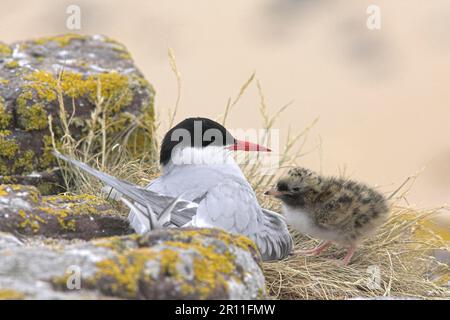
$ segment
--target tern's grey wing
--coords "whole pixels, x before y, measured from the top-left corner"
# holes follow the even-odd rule
[[[221,166],[211,165],[201,165],[189,166],[177,165],[165,171],[163,175],[152,181],[145,189],[162,194],[176,197],[183,192],[183,199],[193,201],[201,197],[212,188],[232,174],[228,168],[222,168]]]
[[[281,259],[288,255],[292,248],[292,240],[290,236],[285,223],[281,216],[269,211],[266,212],[262,210],[251,187],[245,180],[233,179],[230,178],[225,180],[209,191],[203,201],[200,201],[197,213],[193,219],[192,224],[198,227],[214,227],[223,229],[229,232],[245,235],[255,242],[261,253],[263,260],[274,260]]]
[[[256,243],[265,243],[269,242],[268,245],[269,249],[266,251],[267,253],[266,257],[262,256],[265,261],[282,259],[288,256],[292,250],[293,246],[293,241],[286,224],[284,218],[279,214],[275,212],[263,208],[262,210],[264,215],[264,226],[265,224],[264,232],[258,235]],[[271,238],[270,242],[267,240]]]
[[[199,204],[196,215],[193,220],[193,225],[199,227],[215,227],[223,229],[227,231],[242,234],[248,236],[257,232],[257,216],[260,209],[252,190],[243,182],[237,181],[233,179],[225,179],[214,187],[210,189],[204,198]]]

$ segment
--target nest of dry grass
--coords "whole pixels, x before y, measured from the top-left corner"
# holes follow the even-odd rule
[[[279,299],[345,299],[358,297],[369,298],[384,296],[389,296],[424,299],[441,299],[450,298],[450,292],[446,283],[450,274],[450,266],[439,262],[433,257],[433,250],[440,249],[449,249],[448,244],[425,223],[433,212],[418,212],[408,208],[395,207],[392,211],[390,219],[375,236],[363,243],[353,258],[351,264],[347,266],[336,265],[334,259],[342,257],[346,252],[341,248],[333,247],[318,257],[307,257],[296,255],[282,261],[276,262],[264,263],[264,271],[269,292],[272,297]],[[317,241],[301,235],[295,235],[295,248],[310,248],[317,245]]]

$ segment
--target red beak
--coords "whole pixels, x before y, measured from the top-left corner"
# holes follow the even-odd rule
[[[239,150],[249,152],[247,151],[267,152],[271,152],[271,149],[251,142],[246,141],[236,140],[236,142],[232,145],[227,148],[230,150],[237,151]]]

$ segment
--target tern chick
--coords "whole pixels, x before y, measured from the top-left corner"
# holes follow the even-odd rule
[[[283,210],[287,221],[296,231],[324,240],[319,246],[310,250],[302,251],[303,254],[317,255],[334,243],[349,248],[342,262],[345,266],[349,263],[358,245],[366,238],[373,234],[387,219],[389,212],[388,204],[384,196],[364,184],[340,178],[325,177],[305,168],[293,168],[279,180],[275,189],[267,191],[266,194],[274,196],[283,202]]]

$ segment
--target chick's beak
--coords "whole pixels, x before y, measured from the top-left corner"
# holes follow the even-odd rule
[[[271,196],[279,197],[283,195],[283,192],[281,192],[275,189],[271,189],[267,191],[263,194]]]

